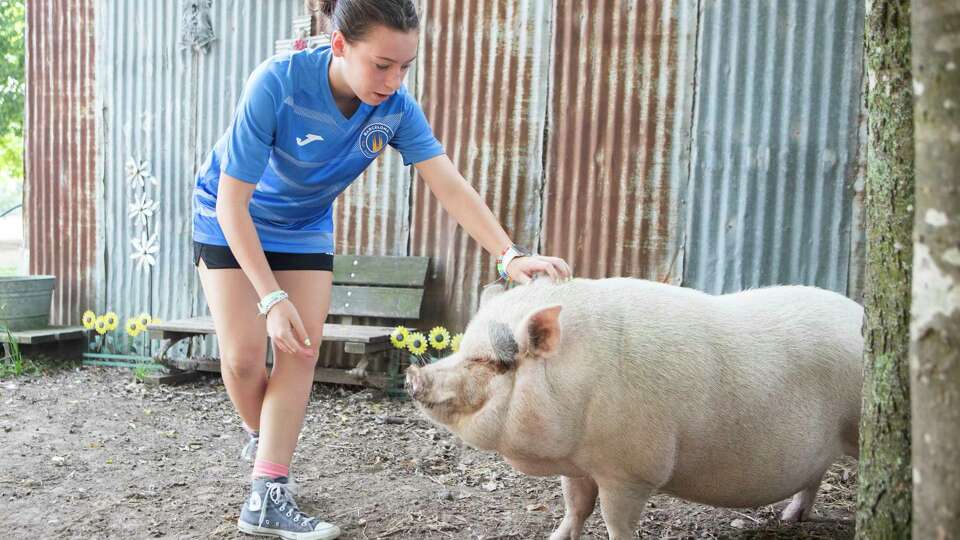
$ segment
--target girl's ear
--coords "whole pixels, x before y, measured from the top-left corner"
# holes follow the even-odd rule
[[[335,30],[331,35],[331,49],[335,57],[343,57],[346,44],[346,40],[343,35],[339,30]]]

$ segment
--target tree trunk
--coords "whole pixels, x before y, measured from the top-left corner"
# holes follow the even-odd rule
[[[865,41],[867,84],[868,139],[865,212],[867,225],[866,261],[864,294],[865,326],[864,380],[858,482],[857,537],[870,540],[909,537],[911,530],[911,448],[908,351],[910,318],[914,179],[913,111],[910,68],[910,0],[873,0],[867,2]]]
[[[913,451],[913,533],[916,538],[957,538],[960,533],[960,241],[960,91],[960,13],[954,0],[915,0],[912,17],[916,152],[916,209],[913,264],[913,298],[910,347]]]

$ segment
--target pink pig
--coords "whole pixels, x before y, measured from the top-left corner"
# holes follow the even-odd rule
[[[484,292],[479,311],[468,326],[458,352],[426,367],[411,367],[407,373],[407,389],[423,413],[476,448],[498,452],[516,469],[535,476],[560,475],[567,512],[550,539],[577,539],[598,498],[610,539],[631,539],[647,500],[656,490],[700,503],[726,507],[755,507],[794,497],[781,516],[786,522],[807,518],[825,471],[843,454],[858,456],[863,308],[840,294],[812,287],[780,286],[716,296],[690,289],[635,279],[617,278],[553,284],[544,279],[505,291],[497,285]]]

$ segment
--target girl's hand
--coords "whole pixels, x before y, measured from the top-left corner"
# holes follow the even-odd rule
[[[505,270],[511,279],[521,284],[529,283],[537,274],[546,273],[557,283],[571,279],[573,275],[571,267],[561,258],[537,255],[517,257],[512,259]]]
[[[288,298],[271,307],[267,316],[267,332],[276,347],[289,354],[307,359],[311,359],[314,354],[306,331],[296,308]]]

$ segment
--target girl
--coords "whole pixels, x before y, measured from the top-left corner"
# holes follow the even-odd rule
[[[236,109],[234,119],[199,171],[194,192],[194,259],[218,335],[224,383],[251,439],[241,454],[254,461],[251,493],[241,512],[237,526],[244,532],[299,540],[336,538],[340,528],[300,512],[288,486],[288,471],[304,416],[331,296],[334,243],[332,201],[389,145],[400,151],[405,165],[412,164],[444,208],[488,251],[497,256],[500,277],[526,283],[537,273],[547,273],[555,280],[569,279],[572,271],[562,259],[532,255],[514,245],[476,192],[445,155],[417,103],[401,82],[417,54],[419,18],[413,0],[324,0],[320,7],[331,23],[331,45],[270,58],[250,75]],[[274,366],[268,377],[264,364],[268,335],[274,348]]]

